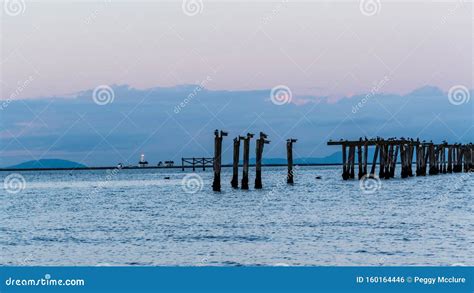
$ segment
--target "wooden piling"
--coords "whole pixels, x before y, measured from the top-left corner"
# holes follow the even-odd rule
[[[450,145],[448,148],[448,152],[447,169],[447,173],[452,173],[452,148]]]
[[[401,165],[401,178],[407,178],[408,176],[407,162],[408,160],[408,149],[405,144],[401,144],[400,147]]]
[[[375,178],[376,176],[376,171],[377,159],[379,150],[379,146],[378,143],[375,147],[375,149],[373,159],[370,175],[370,177]]]
[[[463,169],[465,173],[469,172],[469,157],[470,153],[467,148],[463,147],[462,151],[463,155]]]
[[[393,178],[392,177],[393,159],[393,150],[394,152],[393,144],[389,144],[391,145],[387,145],[387,161],[385,171],[385,179]]]
[[[358,178],[361,179],[364,175],[363,167],[362,150],[362,145],[358,145]]]
[[[214,176],[213,187],[213,191],[221,191],[221,161],[222,145],[222,141],[224,136],[227,136],[227,133],[221,130],[220,132],[216,129],[214,133],[215,137],[215,142],[214,163]],[[193,170],[194,168],[194,163],[193,165]]]
[[[385,159],[384,168],[384,179],[389,179],[390,177],[391,158],[389,145],[385,143],[384,148],[384,155]],[[392,151],[393,153],[393,148]]]
[[[364,146],[364,159],[363,166],[364,164],[363,171],[363,176],[366,176],[367,174],[368,168],[367,170],[368,158],[368,145],[367,141],[365,141]]]
[[[455,149],[456,149],[456,159],[455,172],[457,173],[462,172],[462,157],[461,146],[459,145],[457,145]]]
[[[350,170],[350,174],[349,174],[351,179],[354,179],[355,177],[355,146],[350,146],[349,153],[349,158]]]
[[[421,145],[419,144],[418,143],[415,147],[415,151],[416,159],[415,157],[416,163],[416,171],[415,169],[416,176],[420,176],[421,170]]]
[[[429,148],[429,170],[428,174],[431,175],[435,175],[436,173],[436,169],[435,171],[436,166],[435,159],[435,149],[434,145],[430,145]]]
[[[391,174],[390,174],[393,179],[395,175],[395,171],[398,157],[399,149],[399,145],[396,145],[395,148],[395,152],[393,156],[392,166],[391,170]]]
[[[238,168],[239,160],[240,144],[240,139],[244,137],[240,136],[233,139],[233,174],[231,182],[231,186],[234,188],[238,188]]]
[[[216,129],[214,133],[215,137],[215,141],[214,164],[214,176],[213,187],[213,191],[221,191],[221,164],[222,144],[222,140],[223,136],[227,135],[225,132],[221,131],[220,132]],[[194,157],[193,159],[193,171],[194,169]]]
[[[430,151],[429,151],[431,146],[424,146],[423,149],[423,157],[422,172],[422,176],[426,176],[427,172],[427,164],[429,157]]]
[[[249,161],[250,145],[250,141],[254,134],[248,133],[246,138],[244,138],[243,160],[243,174],[241,182],[241,189],[245,190],[249,189],[248,184],[249,178],[248,173],[249,175]]]
[[[408,176],[411,177],[413,176],[413,158],[414,148],[412,144],[410,144],[407,146],[408,150],[408,160],[407,164]]]
[[[384,173],[385,169],[385,146],[382,141],[380,144],[380,148],[379,161],[380,159],[379,166],[379,178],[383,178],[385,177]]]
[[[298,140],[294,139],[288,139],[287,142],[287,163],[288,167],[287,182],[289,184],[294,184],[293,164],[293,154],[292,150],[293,144],[294,143]]]
[[[466,150],[468,157],[467,167],[467,172],[472,172],[473,166],[473,151],[471,147],[470,146],[466,146]]]
[[[262,187],[261,169],[264,145],[270,142],[271,141],[266,140],[267,136],[264,132],[260,132],[260,137],[257,141],[256,146],[256,176],[254,188],[257,189],[261,189]]]
[[[342,157],[343,171],[342,176],[343,180],[345,180],[349,179],[349,172],[347,156],[346,151],[346,145],[344,144],[342,144]]]

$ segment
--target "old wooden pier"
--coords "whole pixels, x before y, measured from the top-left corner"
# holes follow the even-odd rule
[[[245,190],[249,189],[249,168],[250,146],[251,139],[255,136],[251,133],[247,133],[247,136],[238,136],[233,139],[233,152],[232,173],[231,186],[234,188],[238,188],[238,179],[240,151],[240,143],[243,139],[243,170],[241,182],[241,189]],[[227,133],[223,131],[215,130],[214,134],[215,138],[214,147],[215,145],[214,152],[215,155],[213,160],[214,166],[214,170],[213,191],[220,191],[221,187],[221,179],[220,175],[221,167],[222,145],[223,136],[227,136]],[[255,171],[255,180],[254,189],[260,189],[263,187],[262,180],[262,166],[264,145],[269,144],[268,135],[260,131],[259,137],[256,141],[255,156],[256,154]],[[294,139],[287,139],[288,170],[287,183],[293,184],[293,159],[292,150],[293,144],[298,140]],[[199,162],[203,164],[208,161],[205,157]],[[195,161],[194,157],[192,162]]]
[[[442,173],[463,172],[469,172],[474,170],[474,144],[449,144],[446,142],[439,144],[412,139],[398,138],[385,139],[381,138],[371,139],[361,139],[353,141],[345,140],[334,141],[330,140],[327,145],[338,145],[342,147],[342,178],[345,180],[355,178],[355,160],[357,148],[358,178],[361,179],[367,176],[387,179],[395,177],[395,169],[397,165],[397,159],[400,158],[400,174],[401,178],[405,178],[413,176],[426,176],[428,170],[428,175],[434,175]],[[369,147],[374,147],[373,158],[370,173],[367,173]],[[415,161],[416,170],[413,172],[413,162]],[[376,171],[377,164],[380,168],[377,176]]]

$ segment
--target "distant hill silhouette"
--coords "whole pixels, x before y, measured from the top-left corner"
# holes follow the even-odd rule
[[[34,160],[25,162],[12,166],[11,166],[7,168],[16,169],[20,169],[41,168],[79,168],[88,167],[84,165],[76,162],[66,160],[58,159],[42,159],[40,160]]]

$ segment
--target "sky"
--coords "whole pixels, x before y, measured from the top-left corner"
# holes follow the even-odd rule
[[[53,158],[69,159],[92,166],[136,163],[141,153],[145,153],[149,162],[172,160],[179,163],[181,157],[212,157],[213,129],[229,130],[230,136],[224,147],[224,160],[231,161],[231,137],[251,132],[265,131],[273,142],[265,151],[265,157],[285,157],[284,141],[291,136],[298,139],[294,157],[322,157],[339,150],[326,146],[326,140],[343,138],[411,136],[433,141],[474,142],[474,103],[472,98],[473,38],[473,22],[472,3],[456,1],[283,1],[231,1],[222,2],[193,0],[152,2],[122,1],[14,1],[3,2],[1,21],[1,40],[0,166],[8,166],[30,160]]]
[[[72,94],[104,84],[127,84],[140,89],[185,84],[197,84],[208,76],[214,77],[207,87],[213,90],[243,90],[266,89],[282,84],[288,86],[295,95],[323,95],[335,98],[364,93],[386,76],[390,75],[390,81],[384,88],[384,92],[402,94],[426,85],[436,86],[447,91],[453,85],[462,84],[472,88],[472,3],[456,1],[341,1],[227,1],[223,2],[191,0],[179,1],[42,1],[26,2],[12,0],[21,3],[21,13],[12,15],[4,9],[2,17],[1,64],[2,100],[17,92],[13,98],[33,98]],[[35,81],[18,93],[18,86],[32,75]]]

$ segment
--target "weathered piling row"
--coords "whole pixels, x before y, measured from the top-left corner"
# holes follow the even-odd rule
[[[359,169],[358,179],[360,179],[367,175],[372,177],[376,177],[376,168],[379,164],[378,178],[390,179],[394,177],[398,156],[400,160],[401,169],[400,174],[401,178],[405,178],[413,176],[413,163],[415,160],[416,172],[416,176],[425,176],[429,167],[428,174],[432,175],[456,172],[468,172],[474,170],[474,146],[472,143],[464,145],[458,144],[449,144],[445,142],[441,144],[434,144],[431,142],[403,138],[397,139],[393,138],[389,139],[378,138],[374,139],[363,139],[361,138],[357,141],[351,141],[345,140],[335,141],[329,140],[328,145],[342,145],[342,176],[344,180],[354,177],[355,153],[356,147]],[[370,145],[374,147],[372,166],[369,174],[367,174],[368,154]]]
[[[215,148],[214,157],[214,174],[213,187],[213,191],[220,191],[221,189],[221,163],[222,145],[222,141],[224,136],[227,136],[227,133],[221,130],[220,132],[216,129],[214,133],[215,137]]]
[[[294,139],[288,139],[287,142],[287,163],[288,167],[287,182],[289,184],[294,184],[293,173],[293,152],[292,147],[293,149],[293,143],[294,143],[298,140]]]
[[[264,145],[269,143],[271,142],[266,139],[268,135],[264,134],[266,133],[260,132],[260,136],[258,140],[257,138],[256,145],[256,175],[254,188],[257,189],[261,189],[262,187],[261,170],[263,151]]]

